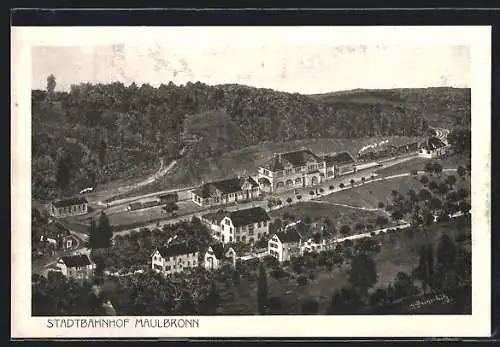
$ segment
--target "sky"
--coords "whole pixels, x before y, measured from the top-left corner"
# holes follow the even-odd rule
[[[85,82],[102,83],[120,81],[127,85],[133,82],[139,85],[146,83],[156,86],[172,82],[178,85],[198,81],[213,85],[229,83],[235,83],[290,92],[310,94],[356,89],[414,88],[447,86],[456,87],[470,87],[470,46],[443,44],[336,45],[291,43],[249,43],[243,39],[229,44],[222,42],[192,44],[188,42],[184,44],[168,44],[154,42],[112,45],[52,46],[32,46],[32,89],[46,89],[47,75],[54,74],[57,82],[56,91],[68,90],[71,85]]]

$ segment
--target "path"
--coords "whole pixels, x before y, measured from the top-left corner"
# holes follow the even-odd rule
[[[365,207],[355,206],[343,204],[320,200],[312,200],[309,202],[321,204],[326,204],[331,205],[344,207],[348,208],[374,212],[381,211],[381,209],[373,208],[369,208]]]

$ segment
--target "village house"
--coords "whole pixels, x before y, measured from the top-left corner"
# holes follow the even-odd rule
[[[250,201],[256,199],[260,196],[259,184],[252,178],[249,176],[244,178],[242,177],[233,178],[207,183],[204,184],[191,192],[191,198],[194,203],[202,207],[228,204],[237,201]]]
[[[226,264],[231,265],[234,269],[236,262],[236,254],[235,250],[231,247],[225,246],[221,243],[215,243],[208,248],[205,254],[204,259],[204,265],[205,269],[210,270],[215,270]]]
[[[322,171],[323,175],[328,179],[338,177],[347,174],[356,172],[356,168],[355,161],[351,154],[347,152],[339,152],[341,153],[336,153],[325,155],[323,159],[325,163],[324,167]]]
[[[321,183],[321,177],[320,173],[324,170],[326,164],[323,160],[308,149],[304,148],[299,150],[285,153],[275,153],[273,157],[258,170],[258,179],[259,185],[263,191],[270,192],[282,191],[297,188],[315,186]]]
[[[86,198],[82,197],[75,197],[73,198],[63,199],[54,201],[50,204],[49,209],[49,214],[56,218],[62,218],[72,216],[84,215],[84,214],[88,213],[88,202]]]
[[[332,249],[334,249],[335,245],[335,241],[322,238],[319,240],[315,240],[311,238],[301,244],[301,250],[302,254],[309,253],[317,253]]]
[[[214,213],[210,213],[206,214],[201,217],[201,221],[208,227],[211,232],[212,237],[218,240],[222,239],[221,238],[221,223],[223,219],[227,216],[229,216],[229,212],[222,210],[220,210]]]
[[[72,234],[68,232],[66,235],[61,235],[60,239],[59,240],[59,249],[65,251],[73,251],[79,248],[81,244],[81,240],[79,238]]]
[[[229,213],[229,215],[224,217],[221,222],[221,240],[223,244],[228,243],[239,242],[251,244],[260,239],[268,235],[270,217],[264,209],[260,207],[252,207],[254,208],[243,209],[235,211]]]
[[[274,234],[268,241],[268,254],[274,257],[280,262],[289,261],[291,258],[301,256],[302,238],[298,231],[294,228],[289,228]]]
[[[52,268],[48,270],[62,273],[66,277],[76,279],[88,279],[92,277],[95,269],[95,263],[92,262],[88,255],[84,254],[79,255],[63,256],[58,259],[57,264]]]
[[[152,255],[152,269],[157,272],[160,272],[166,275],[182,272],[186,270],[195,268],[199,266],[199,250],[192,246],[184,244],[175,244],[170,246],[160,247],[155,250]]]
[[[430,137],[428,140],[421,144],[419,151],[419,157],[428,158],[435,158],[440,157],[444,155],[448,152],[449,148],[445,143],[436,137]]]

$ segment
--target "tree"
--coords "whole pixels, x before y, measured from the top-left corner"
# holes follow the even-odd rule
[[[445,183],[446,182],[450,187],[451,188],[453,187],[456,182],[456,177],[454,175],[451,175],[447,176]]]
[[[319,309],[319,305],[317,301],[313,299],[307,299],[302,303],[301,308],[301,314],[306,315],[314,315],[318,313]]]
[[[351,187],[354,187],[355,184],[355,180],[353,179],[350,180]]]
[[[460,155],[469,155],[471,151],[471,128],[464,128],[462,129],[455,129],[451,130],[447,137],[448,141],[452,147],[454,147],[456,153]]]
[[[432,191],[436,191],[438,186],[437,182],[435,181],[430,181],[428,185],[428,188]]]
[[[360,289],[362,293],[366,293],[366,291],[374,285],[377,281],[377,276],[376,265],[372,258],[365,254],[359,254],[352,259],[351,266],[349,273],[349,280],[352,286],[357,289]]]
[[[393,287],[394,287],[394,292],[397,298],[402,298],[414,295],[418,293],[417,289],[413,283],[412,278],[405,273],[403,272],[398,272],[395,279]]]
[[[384,202],[380,201],[378,204],[378,208],[384,208],[385,205]]]
[[[283,306],[282,300],[278,297],[276,296],[272,296],[274,297],[270,297],[267,302],[267,306],[269,314],[282,314]]]
[[[102,139],[99,144],[99,152],[98,154],[99,158],[99,162],[101,166],[104,166],[106,162],[107,150],[107,142],[103,139]]]
[[[469,194],[467,190],[463,188],[459,188],[456,193],[457,195],[457,200],[465,199],[466,198],[470,195]]]
[[[419,264],[414,270],[412,275],[416,278],[422,281],[422,288],[425,292],[431,284],[434,273],[434,259],[432,247],[429,245],[425,245],[421,247],[420,252]]]
[[[461,213],[462,213],[467,216],[469,213],[471,209],[471,204],[464,200],[463,200],[459,203],[458,207]]]
[[[447,234],[443,234],[440,239],[437,250],[437,263],[443,266],[443,268],[448,270],[453,268],[457,257],[457,250],[455,245],[453,241]]]
[[[97,229],[97,225],[94,219],[93,218],[91,222],[90,223],[88,235],[89,235],[88,242],[88,248],[92,249],[96,248],[100,248],[101,241],[99,238],[100,234],[99,236]]]
[[[366,179],[365,177],[361,177],[361,180],[363,184],[365,183]]]
[[[289,205],[292,201],[292,198],[290,197],[289,196],[286,200],[286,201]]]
[[[71,177],[72,163],[71,159],[68,155],[64,154],[59,160],[57,168],[56,177],[56,184],[58,188],[62,191],[66,189],[70,183]]]
[[[263,315],[266,313],[267,299],[268,291],[267,276],[263,263],[260,263],[259,271],[259,275],[257,293],[257,299],[258,303],[257,306],[258,314]]]
[[[299,202],[302,198],[302,196],[301,195],[297,195],[296,198]]]
[[[351,232],[351,228],[347,225],[342,225],[340,228],[339,232],[343,235],[346,235],[350,233]]]
[[[433,169],[433,172],[439,175],[442,171],[442,167],[438,162],[434,162],[432,165]]]
[[[442,196],[446,195],[449,191],[448,185],[446,183],[442,182],[438,185],[437,192],[438,194]]]
[[[345,186],[344,183],[340,183],[339,187],[342,189],[344,189]]]
[[[427,176],[423,175],[422,175],[420,179],[420,182],[424,185],[426,185],[428,182],[429,181]]]
[[[463,179],[466,174],[466,170],[463,166],[459,166],[457,169],[457,174]]]
[[[172,214],[179,209],[179,207],[176,203],[172,202],[168,202],[162,209],[167,213],[171,213]]]
[[[434,173],[434,168],[432,163],[430,162],[426,163],[426,164],[424,168],[424,171],[427,172],[427,173],[432,175],[433,171]]]
[[[375,223],[379,226],[381,227],[387,225],[388,223],[388,219],[386,217],[382,216],[377,216]]]
[[[440,199],[436,197],[432,197],[430,200],[429,205],[430,209],[436,211],[442,208],[442,203]]]
[[[419,192],[418,197],[420,201],[427,201],[431,199],[432,197],[432,196],[431,192],[426,189],[421,189]]]
[[[362,299],[358,291],[353,288],[349,287],[342,287],[340,290],[335,292],[332,296],[331,302],[329,307],[327,310],[327,315],[334,315],[338,314],[342,315],[346,315],[359,313],[362,307]]]
[[[110,224],[108,216],[103,212],[101,212],[97,229],[97,234],[98,232],[100,242],[99,242],[98,246],[101,246],[98,248],[107,248],[111,246],[112,244],[112,239],[113,233],[112,228]]]
[[[52,74],[50,74],[47,78],[47,91],[49,96],[52,96],[54,93],[56,86],[56,79],[54,75]]]

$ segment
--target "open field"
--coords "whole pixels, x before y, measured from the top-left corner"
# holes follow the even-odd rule
[[[418,171],[423,170],[426,164],[433,160],[424,158],[417,157],[408,161],[385,168],[381,168],[381,169],[376,171],[377,174],[381,176],[387,176],[401,174],[405,173],[409,173],[413,171]]]
[[[400,177],[392,179],[374,182],[369,182],[362,185],[356,186],[352,189],[341,191],[322,198],[321,200],[333,203],[343,204],[368,208],[378,208],[378,203],[383,202],[385,206],[392,201],[391,194],[392,190],[396,190],[402,194],[406,194],[409,189],[413,189],[417,192],[424,187],[417,178],[409,176],[407,177]]]
[[[334,267],[331,272],[324,268],[314,270],[315,278],[302,287],[297,284],[296,275],[278,280],[274,279],[268,272],[268,297],[278,296],[281,300],[284,308],[288,314],[299,314],[301,302],[306,299],[315,299],[319,304],[319,314],[323,315],[330,302],[332,294],[343,286],[348,284],[348,275],[349,265],[345,263],[340,267]],[[380,236],[382,243],[382,250],[373,257],[377,267],[378,281],[373,288],[384,288],[395,279],[398,272],[402,271],[408,274],[418,265],[420,247],[426,242],[424,233],[413,233],[409,235],[404,231],[398,234]],[[242,279],[239,284],[226,289],[222,284],[218,286],[221,296],[225,299],[218,313],[232,315],[255,314],[257,302],[256,296],[257,290],[257,276],[253,275],[250,279]],[[464,233],[470,235],[471,228],[469,223],[460,229],[457,220],[443,225],[435,224],[428,228],[427,234],[432,245],[436,250],[441,234],[446,233],[454,240],[457,235]]]
[[[339,228],[344,224],[352,226],[356,223],[361,222],[373,224],[377,216],[382,215],[386,216],[382,212],[374,211],[369,211],[340,206],[333,205],[326,203],[325,204],[316,202],[301,202],[270,212],[270,216],[273,218],[281,217],[285,212],[298,218],[302,218],[308,216],[314,221],[319,221],[328,218]]]
[[[202,161],[194,162],[188,156],[179,160],[176,166],[165,176],[154,183],[135,192],[136,194],[152,192],[165,189],[187,187],[200,184],[202,180],[206,182],[230,177],[238,175],[251,175],[255,174],[259,166],[263,164],[272,157],[274,153],[295,150],[305,146],[318,154],[334,152],[347,151],[356,156],[359,149],[368,144],[379,142],[387,138],[392,144],[404,143],[417,140],[420,138],[400,137],[392,136],[394,137],[379,137],[344,139],[330,139],[326,138],[294,141],[279,143],[264,142],[258,145],[247,147],[243,149],[229,152],[223,156],[219,156],[206,159]]]

